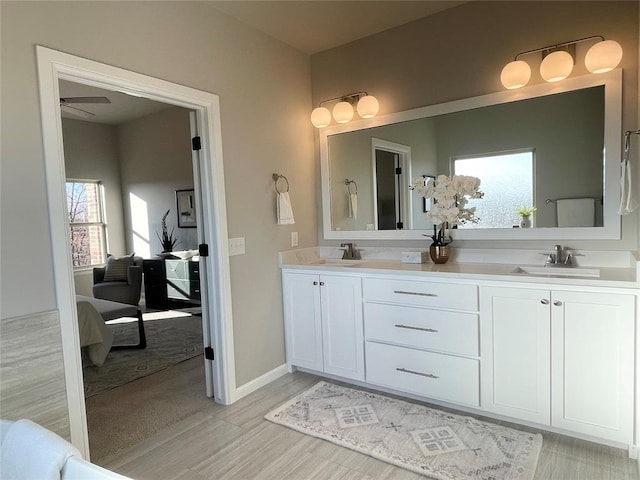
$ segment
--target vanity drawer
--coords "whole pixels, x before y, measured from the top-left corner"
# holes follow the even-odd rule
[[[425,349],[474,356],[479,356],[479,322],[477,314],[436,310],[414,307],[383,304],[364,303],[365,338],[367,339]]]
[[[375,384],[418,395],[471,406],[479,406],[479,361],[447,355],[370,342],[366,342],[366,381]]]
[[[474,311],[478,311],[478,289],[477,285],[428,282],[408,280],[394,280],[370,278],[363,278],[363,294],[365,300],[396,303],[400,304],[433,307],[449,308]]]

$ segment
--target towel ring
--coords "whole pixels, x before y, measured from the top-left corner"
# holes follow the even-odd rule
[[[278,193],[282,193],[289,192],[290,186],[287,177],[283,175],[277,173],[273,173],[272,176],[275,186],[276,192]],[[282,179],[286,182],[286,190],[283,191],[279,190],[278,185],[278,180],[279,180]]]
[[[358,193],[358,189],[357,184],[354,180],[345,179],[345,184],[347,187],[349,195],[350,194],[356,194]],[[355,192],[352,192],[351,188],[352,184],[355,188]]]

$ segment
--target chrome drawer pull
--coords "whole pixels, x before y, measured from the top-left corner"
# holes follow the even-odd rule
[[[438,333],[438,330],[433,329],[429,328],[418,327],[405,325],[400,324],[396,324],[395,327],[400,328],[415,330],[429,332],[434,333]]]
[[[439,377],[434,375],[410,370],[403,368],[396,368],[396,370],[400,372],[412,374],[422,376],[429,378],[436,379],[441,378]]]
[[[414,292],[406,291],[394,290],[395,295],[396,294],[411,295],[422,296],[433,297],[437,297],[437,295],[435,294],[428,293]]]

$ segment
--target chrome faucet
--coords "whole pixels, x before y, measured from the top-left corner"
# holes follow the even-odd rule
[[[542,254],[547,256],[544,267],[551,266],[562,266],[571,267],[574,255],[570,253],[565,254],[565,251],[562,246],[558,244],[554,246],[554,253],[549,253]]]
[[[355,248],[355,244],[351,243],[341,243],[341,247],[344,251],[342,258],[343,259],[361,260],[361,255],[359,251]]]

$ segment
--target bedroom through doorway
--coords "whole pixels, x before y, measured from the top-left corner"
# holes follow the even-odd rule
[[[190,111],[184,108],[60,79],[59,84],[69,229],[78,315],[89,442],[92,460],[96,463],[140,441],[211,401],[205,394],[205,374],[202,359],[204,348],[198,243],[197,200],[191,139]],[[130,312],[117,313],[119,303],[138,308],[142,321]],[[189,379],[178,390],[181,379]],[[163,388],[169,382],[173,388]]]

